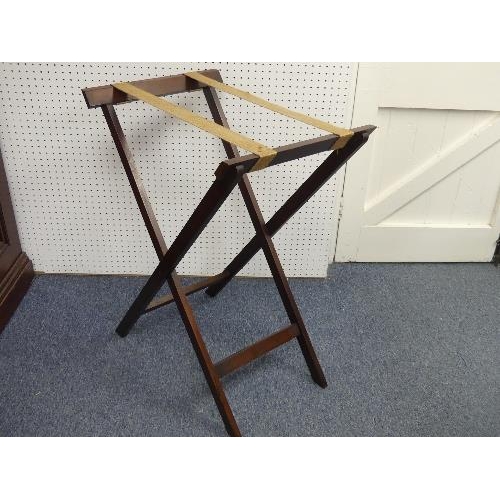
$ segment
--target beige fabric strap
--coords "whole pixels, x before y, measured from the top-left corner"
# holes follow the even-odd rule
[[[141,89],[129,83],[117,83],[112,86],[128,95],[145,102],[159,109],[196,127],[252,153],[258,155],[259,159],[251,171],[259,170],[268,166],[277,153],[274,149],[270,148],[240,134],[192,112],[182,107]]]
[[[334,144],[333,149],[340,149],[345,145],[354,134],[351,130],[345,129],[306,115],[267,101],[264,99],[247,92],[228,85],[208,77],[198,72],[189,72],[184,75],[197,81],[245,100],[278,113],[336,135],[340,137]]]

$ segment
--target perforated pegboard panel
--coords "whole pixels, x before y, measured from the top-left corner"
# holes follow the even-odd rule
[[[39,271],[77,273],[147,274],[154,270],[157,260],[101,111],[86,108],[80,89],[120,81],[163,76],[201,69],[219,68],[226,82],[262,96],[269,100],[343,126],[350,124],[352,65],[347,63],[211,63],[4,63],[0,65],[0,141],[23,247]],[[166,240],[169,245],[213,180],[213,171],[225,155],[220,141],[145,104],[135,103],[116,107]],[[331,181],[273,238],[288,276],[325,277],[333,224],[335,180]],[[236,189],[178,267],[180,274],[205,275],[219,272],[255,233],[240,195]],[[277,146],[325,134],[320,131],[219,92],[230,126],[268,146]],[[269,218],[298,186],[325,157],[325,153],[251,174],[250,178],[265,217]],[[173,101],[209,118],[208,108],[201,91],[169,97]],[[240,274],[266,277],[269,273],[264,257],[260,254]]]

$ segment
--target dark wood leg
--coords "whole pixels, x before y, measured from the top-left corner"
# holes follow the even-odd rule
[[[118,326],[117,331],[120,335],[126,335],[130,329],[144,312],[149,304],[193,244],[217,211],[237,184],[243,173],[241,169],[237,169],[224,175],[217,177],[183,228],[150,277]]]
[[[230,436],[236,437],[241,436],[241,434],[224,392],[222,386],[219,376],[211,359],[202,337],[191,307],[186,296],[179,287],[175,287],[172,291],[178,310],[181,316],[189,336],[190,340],[202,369],[227,431]]]
[[[194,349],[227,431],[232,436],[241,436],[240,432],[224,392],[218,375],[204,343],[192,310],[175,271],[175,267],[185,254],[237,183],[240,177],[237,173],[229,176],[223,176],[215,181],[173,244],[172,248],[168,250],[148,199],[115,111],[111,105],[102,106],[104,115],[108,124],[135,197],[158,256],[162,261],[118,327],[117,332],[124,337],[165,281],[168,281],[173,297],[183,321]]]
[[[135,198],[149,235],[158,257],[160,260],[168,250],[151,205],[148,198],[137,168],[120,123],[113,105],[103,105],[102,110],[114,141]],[[177,288],[181,291],[181,285],[175,270],[168,276],[167,280],[171,289]],[[125,336],[129,332],[119,328],[118,332],[121,336]]]
[[[179,286],[175,272],[175,268],[233,189],[241,176],[241,172],[237,170],[221,176],[216,179],[168,251],[164,242],[142,186],[138,181],[138,173],[133,167],[132,158],[112,106],[103,106],[103,110],[124,165],[145,222],[158,255],[161,259],[160,263],[118,326],[116,331],[122,336],[127,335],[131,328],[142,314],[147,310],[147,306],[166,281],[172,289]]]
[[[281,265],[271,238],[267,231],[264,220],[257,203],[247,175],[244,175],[238,184],[248,209],[257,233],[255,238],[259,247],[263,249],[277,287],[292,325],[296,324],[299,331],[298,339],[299,344],[314,381],[322,387],[326,387],[327,383],[304,324],[298,308]],[[203,90],[215,122],[229,128],[229,126],[216,91],[210,87]],[[239,157],[238,149],[233,145],[223,141],[224,148],[229,158]],[[225,285],[229,280],[223,276],[229,276],[226,272],[222,272],[223,278],[207,288],[207,294],[211,288],[219,290],[220,284]],[[289,208],[286,220],[302,206],[319,188],[319,186],[289,215]],[[337,156],[337,152],[330,156]]]
[[[230,436],[241,436],[240,432],[222,387],[218,374],[206,348],[193,312],[176,272],[173,270],[166,279],[172,292],[172,299],[176,304],[214,399],[227,431]],[[163,237],[139,175],[122,129],[113,106],[107,105],[102,108],[130,184],[157,255],[161,259],[167,253],[168,249]],[[128,331],[119,328],[119,332],[123,337]]]
[[[271,237],[267,231],[264,219],[257,202],[247,175],[244,175],[239,184],[240,189],[257,234],[260,246],[262,248],[289,319],[292,324],[296,324],[300,333],[297,338],[301,349],[313,379],[317,384],[324,388],[328,385],[314,350],[299,310],[290,288],[285,274],[282,267]]]
[[[359,150],[368,139],[370,133],[356,133],[345,147],[332,153],[311,175],[271,218],[265,225],[267,233],[272,237],[323,185],[333,175]],[[253,257],[261,249],[260,240],[256,234],[250,241],[220,274],[222,278],[217,282],[207,288],[206,293],[211,296],[217,295],[227,284]]]
[[[213,118],[215,122],[229,129],[229,125],[221,104],[215,89],[211,87],[207,87],[203,89],[203,91],[206,99]],[[240,156],[237,147],[233,144],[226,141],[222,140],[223,146],[228,157],[229,158],[236,158]]]
[[[141,214],[155,250],[160,259],[167,251],[167,246],[162,235],[153,210],[148,198],[137,168],[120,123],[113,105],[105,105],[101,107],[125,171]]]

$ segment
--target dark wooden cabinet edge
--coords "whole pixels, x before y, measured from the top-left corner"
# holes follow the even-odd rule
[[[32,264],[30,260],[24,252],[21,252],[9,269],[7,273],[0,283],[0,335],[5,327],[29,288],[34,276],[34,272]]]

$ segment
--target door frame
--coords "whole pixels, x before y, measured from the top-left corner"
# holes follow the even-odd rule
[[[329,250],[329,265],[334,261],[336,252],[339,228],[342,215],[342,208],[346,174],[347,162],[335,175],[335,191],[333,211],[333,224],[332,233]],[[353,128],[354,113],[356,97],[358,75],[360,63],[358,62],[352,64],[353,66],[351,82],[347,93],[349,100],[346,106],[346,110],[348,110],[350,118],[344,126],[348,128]],[[362,150],[369,146],[366,143]],[[358,154],[362,151],[358,151]]]

